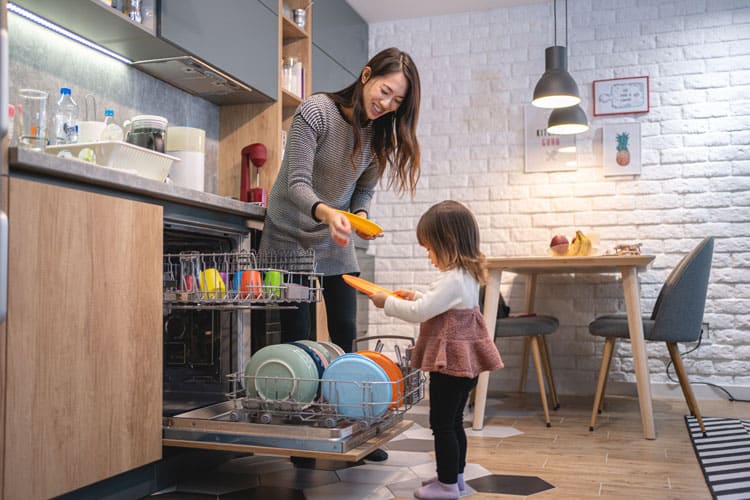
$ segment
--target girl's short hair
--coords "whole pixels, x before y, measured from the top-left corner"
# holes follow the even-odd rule
[[[457,201],[446,200],[432,206],[423,214],[418,223],[416,231],[419,244],[432,250],[435,257],[440,265],[446,269],[460,268],[469,272],[481,285],[485,285],[487,274],[484,255],[480,249],[479,227],[473,214],[467,207]]]

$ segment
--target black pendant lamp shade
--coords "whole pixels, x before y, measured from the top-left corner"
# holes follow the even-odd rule
[[[560,135],[577,134],[587,131],[589,128],[586,114],[579,105],[575,105],[568,107],[554,109],[549,116],[547,132],[553,134]]]
[[[566,47],[557,45],[545,48],[545,72],[536,85],[534,90],[532,104],[537,107],[544,108],[563,108],[578,105],[581,100],[577,84],[567,70],[567,62]]]

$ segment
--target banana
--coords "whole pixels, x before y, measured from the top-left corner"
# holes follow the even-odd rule
[[[577,232],[570,244],[567,252],[565,256],[578,256],[581,246],[581,240],[578,236],[578,232]]]
[[[588,256],[591,251],[591,242],[589,238],[581,231],[577,230],[575,235],[572,241],[569,246],[568,252],[565,254],[568,256]]]
[[[587,256],[591,253],[591,249],[592,245],[590,239],[586,235],[579,231],[577,233],[577,238],[581,240],[581,244],[580,249],[578,255],[581,256]]]

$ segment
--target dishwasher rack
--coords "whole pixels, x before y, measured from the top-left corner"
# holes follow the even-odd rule
[[[402,378],[394,381],[384,382],[349,381],[276,377],[264,377],[246,376],[242,371],[227,375],[234,389],[226,397],[237,402],[228,417],[230,421],[266,424],[297,424],[325,428],[339,428],[353,425],[362,429],[380,424],[387,421],[400,420],[405,412],[424,398],[425,376],[420,370],[401,366]],[[292,385],[301,383],[316,383],[322,386],[327,383],[329,391],[333,393],[344,391],[348,393],[357,392],[361,395],[361,401],[348,404],[333,404],[318,396],[313,402],[295,401],[289,393],[281,394],[274,390],[275,386],[287,388]],[[374,400],[373,394],[377,392],[375,386],[386,385],[390,388],[397,387],[397,399],[386,402]],[[276,393],[279,397],[275,399],[266,399],[262,397],[247,397],[243,385],[253,384],[257,387],[263,386],[263,394]],[[387,410],[382,411],[382,406],[388,406]]]
[[[265,308],[270,305],[295,307],[291,303],[308,302],[320,302],[322,295],[321,274],[316,272],[314,249],[294,251],[276,251],[264,252],[248,251],[220,253],[183,252],[175,254],[165,254],[163,267],[164,303],[170,308],[239,309]]]

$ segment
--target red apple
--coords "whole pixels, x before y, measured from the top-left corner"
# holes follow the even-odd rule
[[[553,237],[550,243],[550,248],[554,254],[560,255],[564,255],[567,253],[569,246],[569,242],[566,236],[557,234]]]

